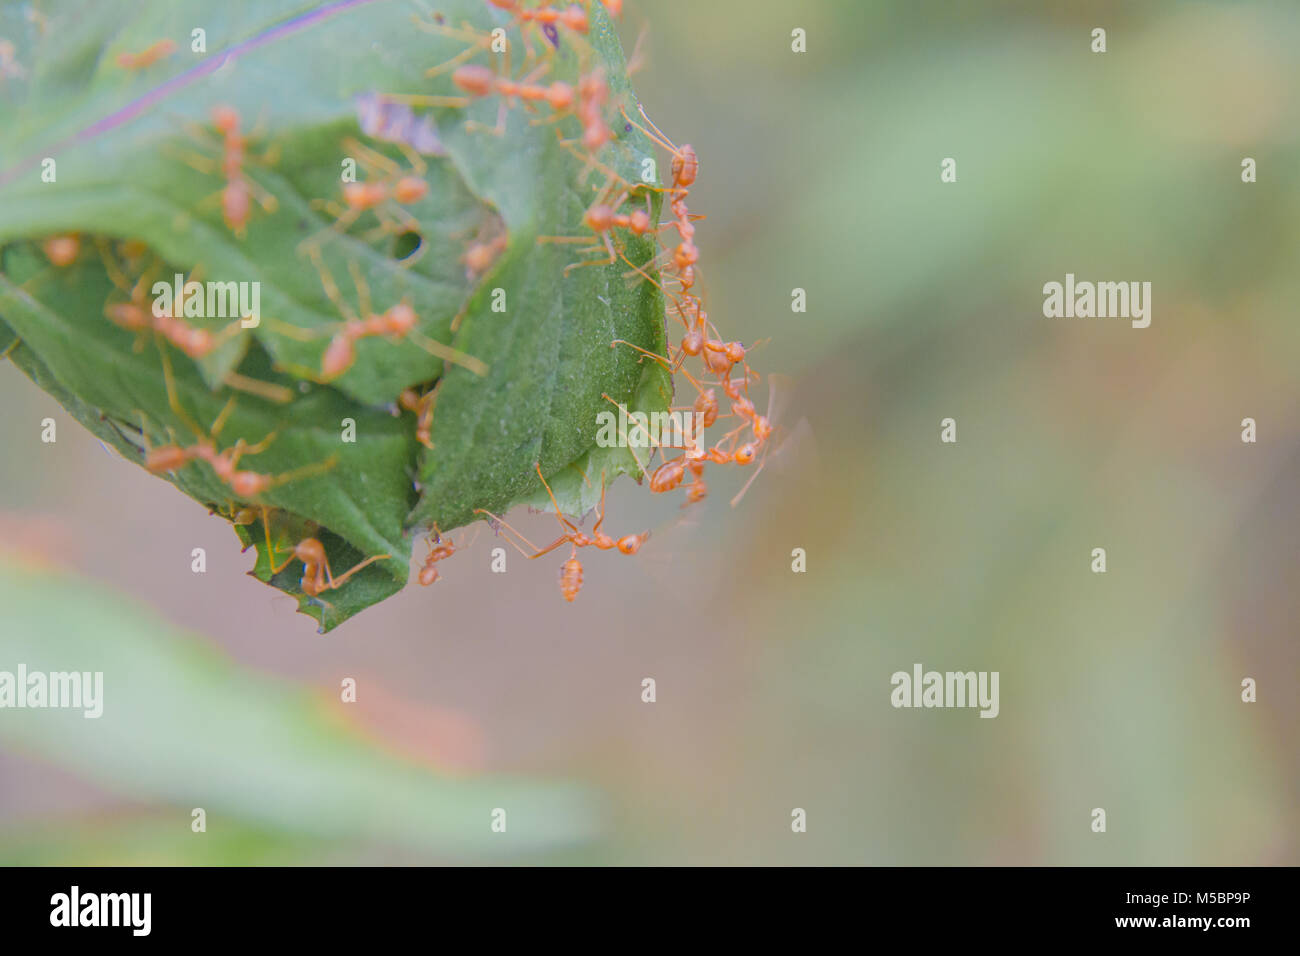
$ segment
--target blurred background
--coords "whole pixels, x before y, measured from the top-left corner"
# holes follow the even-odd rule
[[[322,638],[288,600],[254,580],[228,526],[162,482],[108,453],[10,364],[0,365],[2,463],[0,668],[104,670],[106,716],[0,714],[0,863],[1205,864],[1300,864],[1297,723],[1300,509],[1300,227],[1300,9],[1272,3],[874,3],[628,2],[625,48],[647,27],[649,61],[634,83],[652,119],[702,159],[692,199],[709,313],[726,337],[770,340],[752,355],[758,370],[790,376],[775,398],[785,440],[737,508],[727,506],[745,475],[717,477],[709,501],[689,514],[625,481],[610,492],[610,530],[658,530],[639,556],[593,555],[577,603],[560,598],[554,562],[510,558],[506,575],[490,573],[491,533],[463,528],[435,587],[411,587]],[[891,673],[925,669],[1000,671],[1000,715],[890,707]],[[1152,322],[1044,318],[1042,285],[1070,272],[1081,279],[1152,282]],[[554,517],[519,515],[522,531],[554,535]],[[37,440],[45,416],[59,423],[57,444]],[[357,703],[339,704],[340,681],[358,681]],[[1093,27],[1106,28],[1108,53],[1089,52]],[[495,807],[509,812],[507,834],[488,831]],[[207,810],[207,833],[191,833],[191,808]],[[1094,547],[1107,549],[1108,573],[1090,572]],[[1258,681],[1258,703],[1240,701],[1243,678]],[[1244,417],[1258,421],[1258,443],[1240,441]],[[190,571],[194,547],[207,549],[207,574]],[[945,157],[957,159],[957,183],[939,182]],[[1245,156],[1258,162],[1258,183],[1240,181]],[[946,417],[957,420],[957,444],[938,440]],[[807,833],[791,833],[792,809],[807,810]],[[791,312],[791,289],[806,289],[807,313]],[[791,53],[793,28],[807,30],[807,53]],[[806,549],[807,573],[791,573],[792,549]],[[1107,833],[1089,829],[1095,807],[1107,811]],[[642,703],[642,679],[656,680],[657,702]]]

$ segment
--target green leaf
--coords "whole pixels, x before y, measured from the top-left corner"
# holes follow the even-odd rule
[[[469,48],[465,35],[450,35],[419,2],[267,3],[214,10],[198,2],[78,4],[62,0],[31,20],[0,13],[24,76],[6,83],[0,96],[0,318],[22,342],[10,356],[95,433],[140,463],[146,444],[194,446],[226,410],[216,450],[273,440],[240,466],[266,475],[295,476],[252,498],[238,499],[206,462],[192,462],[168,477],[184,493],[230,517],[248,506],[270,518],[236,526],[243,543],[257,548],[256,575],[290,594],[327,630],[405,584],[412,538],[436,525],[445,532],[473,520],[476,507],[501,512],[541,490],[533,464],[554,475],[564,507],[581,512],[601,478],[640,471],[625,449],[595,449],[598,415],[622,403],[649,412],[667,409],[673,392],[667,371],[615,339],[664,355],[663,300],[656,285],[634,272],[629,261],[654,276],[655,241],[618,235],[620,258],[611,264],[567,268],[599,257],[582,246],[601,244],[581,220],[611,172],[638,184],[651,144],[616,112],[636,109],[618,41],[600,4],[591,5],[592,30],[584,41],[563,32],[542,79],[570,82],[599,65],[610,79],[611,104],[605,118],[617,135],[592,163],[572,145],[582,132],[575,116],[550,124],[516,106],[499,127],[496,96],[463,106],[415,106],[413,114],[440,131],[442,147],[421,143],[422,154],[362,133],[357,98],[374,95],[458,96],[448,71],[424,75]],[[128,331],[106,318],[105,308],[131,301],[147,308],[157,282],[176,278],[257,284],[260,322],[246,329],[230,314],[184,318],[215,337],[218,347],[192,360],[160,336]],[[222,146],[211,115],[217,105],[235,108],[248,139],[243,170],[266,206],[255,205],[242,232],[222,220]],[[344,164],[355,160],[360,181],[422,177],[426,196],[406,206],[339,220]],[[347,317],[384,312],[401,302],[415,309],[417,328],[406,337],[371,335],[355,342],[355,359],[340,376],[326,377],[325,354]],[[336,588],[311,598],[302,591],[303,565],[291,557],[294,534],[321,539],[335,576],[368,558],[387,554]],[[476,0],[440,3],[440,21],[484,35],[494,26],[508,27],[518,67],[521,35],[508,14]],[[407,389],[434,395],[431,448],[418,441],[416,416],[398,405]],[[80,254],[70,266],[55,268],[41,251],[43,238],[79,234]],[[464,263],[471,243],[500,235],[505,243],[490,268],[476,275]],[[177,51],[142,70],[126,70],[116,59],[171,40]],[[659,193],[638,187],[627,202],[659,208]],[[206,29],[207,53],[191,52],[193,25]],[[54,182],[43,179],[46,157],[56,162]],[[586,236],[589,243],[543,241]]]
[[[491,855],[507,846],[490,828],[494,807],[507,808],[512,852],[570,845],[594,835],[596,817],[592,796],[577,786],[504,777],[454,777],[388,753],[338,719],[336,704],[315,689],[241,668],[196,636],[177,632],[156,615],[74,574],[29,568],[0,557],[0,602],[7,619],[0,641],[3,670],[13,674],[21,662],[29,673],[102,672],[102,715],[87,719],[84,708],[6,709],[0,724],[0,742],[62,767],[133,800],[168,806],[174,831],[190,836],[190,808],[203,807],[214,839],[229,830],[270,832],[287,845],[341,841],[402,848],[419,853]],[[350,707],[365,707],[364,693]]]

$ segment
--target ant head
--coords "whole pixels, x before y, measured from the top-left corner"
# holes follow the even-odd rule
[[[55,236],[45,241],[42,248],[45,255],[52,265],[62,268],[68,266],[76,259],[80,249],[80,240],[75,236]]]
[[[214,107],[212,111],[213,126],[223,135],[227,135],[237,131],[239,124],[239,115],[234,108],[225,105]]]
[[[271,483],[271,479],[264,475],[250,471],[236,471],[230,478],[230,487],[237,497],[244,498],[251,498],[256,496],[267,489]]]
[[[745,347],[738,341],[728,342],[725,351],[727,356],[733,364],[739,363],[743,361],[746,353]]]
[[[613,134],[603,122],[598,121],[588,126],[583,135],[582,140],[584,147],[594,153],[613,139]]]
[[[178,344],[188,357],[196,359],[206,356],[212,349],[213,343],[211,334],[207,330],[201,329],[187,329],[180,337]]]
[[[400,179],[394,187],[394,197],[401,204],[410,204],[418,201],[426,196],[429,188],[427,181],[420,177],[414,176],[408,176]]]
[[[185,464],[190,459],[185,449],[175,445],[168,445],[150,449],[146,454],[145,461],[146,470],[154,474],[159,474],[175,470]]]
[[[385,316],[388,329],[395,335],[404,335],[414,328],[417,321],[417,316],[412,306],[406,302],[400,302],[389,309]]]
[[[584,224],[595,232],[603,232],[612,227],[616,215],[612,207],[606,204],[599,203],[590,207],[584,214]]]
[[[753,462],[757,454],[757,448],[755,444],[751,442],[743,445],[735,452],[734,461],[740,465],[747,465]]]
[[[699,251],[697,247],[689,240],[685,240],[678,245],[674,251],[674,261],[680,270],[692,266],[698,261]]]
[[[469,271],[475,274],[482,273],[490,267],[495,259],[495,251],[489,243],[472,243],[465,252],[464,259],[465,265]]]
[[[636,553],[649,537],[649,532],[644,533],[628,535],[621,537],[617,542],[617,548],[621,553],[629,555]]]
[[[574,98],[573,88],[569,84],[562,82],[555,82],[547,89],[546,96],[547,103],[556,111],[563,111],[571,108]]]
[[[579,93],[585,98],[593,98],[602,99],[607,92],[605,74],[602,68],[598,67],[579,79]]]
[[[584,34],[588,32],[588,21],[586,11],[576,3],[571,5],[563,11],[560,17],[561,22],[569,29],[575,32]]]
[[[468,64],[458,68],[452,75],[453,83],[464,91],[476,96],[484,96],[489,94],[493,89],[497,81],[496,75],[493,70],[488,67],[476,64]]]

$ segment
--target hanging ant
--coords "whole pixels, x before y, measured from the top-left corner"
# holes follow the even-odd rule
[[[295,545],[287,559],[277,567],[268,551],[268,560],[271,576],[277,574],[296,559],[303,563],[303,572],[299,586],[306,596],[314,598],[326,591],[338,589],[355,574],[374,562],[391,558],[389,554],[374,555],[361,561],[345,573],[337,577],[333,576],[324,545],[318,538],[310,537],[301,540]],[[268,549],[270,545],[268,531]]]
[[[636,554],[650,535],[650,531],[626,535],[615,539],[600,530],[605,518],[605,480],[602,474],[601,494],[597,520],[589,536],[564,516],[550,486],[541,471],[539,463],[535,463],[535,469],[552,502],[557,518],[566,532],[550,544],[540,549],[505,521],[486,509],[474,509],[474,513],[486,515],[495,525],[504,527],[534,550],[530,556],[512,539],[507,538],[518,551],[531,559],[545,555],[567,543],[571,545],[571,554],[561,568],[560,585],[565,600],[571,603],[575,600],[583,582],[583,568],[577,553],[579,548],[593,546],[601,550],[615,550],[628,555]]]
[[[428,540],[429,552],[418,574],[419,583],[423,586],[431,585],[441,578],[435,564],[452,556],[456,549],[453,541],[449,538],[443,543],[443,538],[435,522],[433,529],[434,537]]]

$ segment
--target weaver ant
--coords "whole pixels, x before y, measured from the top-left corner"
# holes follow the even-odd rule
[[[572,522],[564,517],[552,490],[541,471],[539,463],[535,463],[535,469],[552,502],[557,519],[566,531],[552,543],[540,549],[505,521],[486,509],[474,509],[474,513],[487,515],[495,525],[504,527],[535,551],[530,555],[512,539],[507,538],[518,551],[531,559],[535,559],[551,552],[567,543],[571,545],[571,554],[561,568],[560,587],[565,600],[571,603],[576,599],[583,582],[583,568],[577,553],[579,548],[593,546],[601,550],[615,550],[628,555],[637,553],[650,535],[650,531],[626,535],[616,539],[600,531],[605,517],[605,480],[602,474],[601,494],[597,520],[590,535],[583,532]]]
[[[114,261],[104,242],[100,241],[97,245],[107,273],[114,285],[128,297],[127,302],[109,303],[104,308],[104,315],[120,327],[139,333],[153,332],[194,360],[206,356],[240,331],[242,320],[234,320],[218,333],[191,326],[176,314],[184,312],[184,300],[173,303],[170,314],[160,313],[145,296],[154,272],[152,268],[145,270],[135,284],[131,285]],[[137,352],[143,343],[138,338],[136,346]]]
[[[487,365],[480,360],[425,336],[417,330],[418,316],[410,303],[404,300],[379,313],[373,311],[370,300],[369,287],[355,262],[350,260],[348,266],[359,299],[360,315],[353,311],[343,297],[321,256],[318,246],[308,246],[308,252],[317,270],[326,295],[344,319],[343,325],[332,334],[321,360],[320,381],[331,382],[346,372],[356,361],[356,343],[363,338],[383,337],[393,341],[410,341],[432,355],[446,362],[459,364],[481,377],[487,373]],[[319,333],[277,321],[276,328],[283,333],[304,342],[316,338]],[[309,370],[301,369],[300,374],[313,375]]]
[[[132,71],[145,69],[174,54],[177,48],[175,42],[170,39],[164,39],[158,41],[139,53],[124,52],[117,55],[116,62],[119,67]]]
[[[218,194],[223,220],[229,230],[240,240],[245,238],[254,200],[268,215],[278,210],[278,200],[248,175],[245,169],[246,164],[270,165],[277,161],[279,149],[272,146],[256,158],[248,152],[248,143],[257,133],[246,135],[241,132],[241,119],[234,107],[219,105],[211,110],[212,124],[220,139],[215,141],[201,126],[190,124],[189,131],[196,140],[220,155],[219,161],[200,154],[183,152],[179,155],[183,162],[205,175],[220,175],[226,182]],[[211,202],[211,197],[200,204]]]
[[[429,552],[418,574],[419,583],[423,586],[428,586],[439,580],[440,576],[435,564],[452,556],[456,549],[453,541],[449,537],[444,543],[443,538],[436,524],[433,529],[435,534],[428,542]]]
[[[342,142],[346,152],[357,157],[359,163],[369,172],[381,174],[377,178],[342,184],[342,206],[330,200],[313,200],[313,205],[324,209],[335,219],[332,228],[342,233],[367,212],[373,212],[379,223],[377,228],[363,235],[363,240],[369,242],[383,235],[399,233],[420,233],[420,223],[402,207],[414,204],[428,196],[429,188],[425,175],[427,167],[419,153],[405,143],[397,144],[410,162],[410,171],[405,171],[393,160],[349,137]],[[423,253],[424,245],[422,237],[420,247],[403,261],[407,265],[413,264]],[[302,245],[318,244],[316,240],[308,239]]]
[[[233,395],[219,413],[206,435],[190,418],[181,405],[177,396],[171,362],[166,351],[159,345],[169,404],[173,412],[195,434],[195,444],[185,446],[174,443],[160,446],[151,446],[142,420],[141,436],[145,443],[145,467],[152,475],[175,471],[196,460],[206,462],[220,481],[228,486],[238,499],[251,499],[273,488],[333,467],[337,461],[337,456],[278,475],[271,476],[238,467],[244,455],[258,455],[277,438],[274,430],[257,443],[251,444],[241,437],[231,448],[217,450],[216,441],[235,406],[236,399]]]

